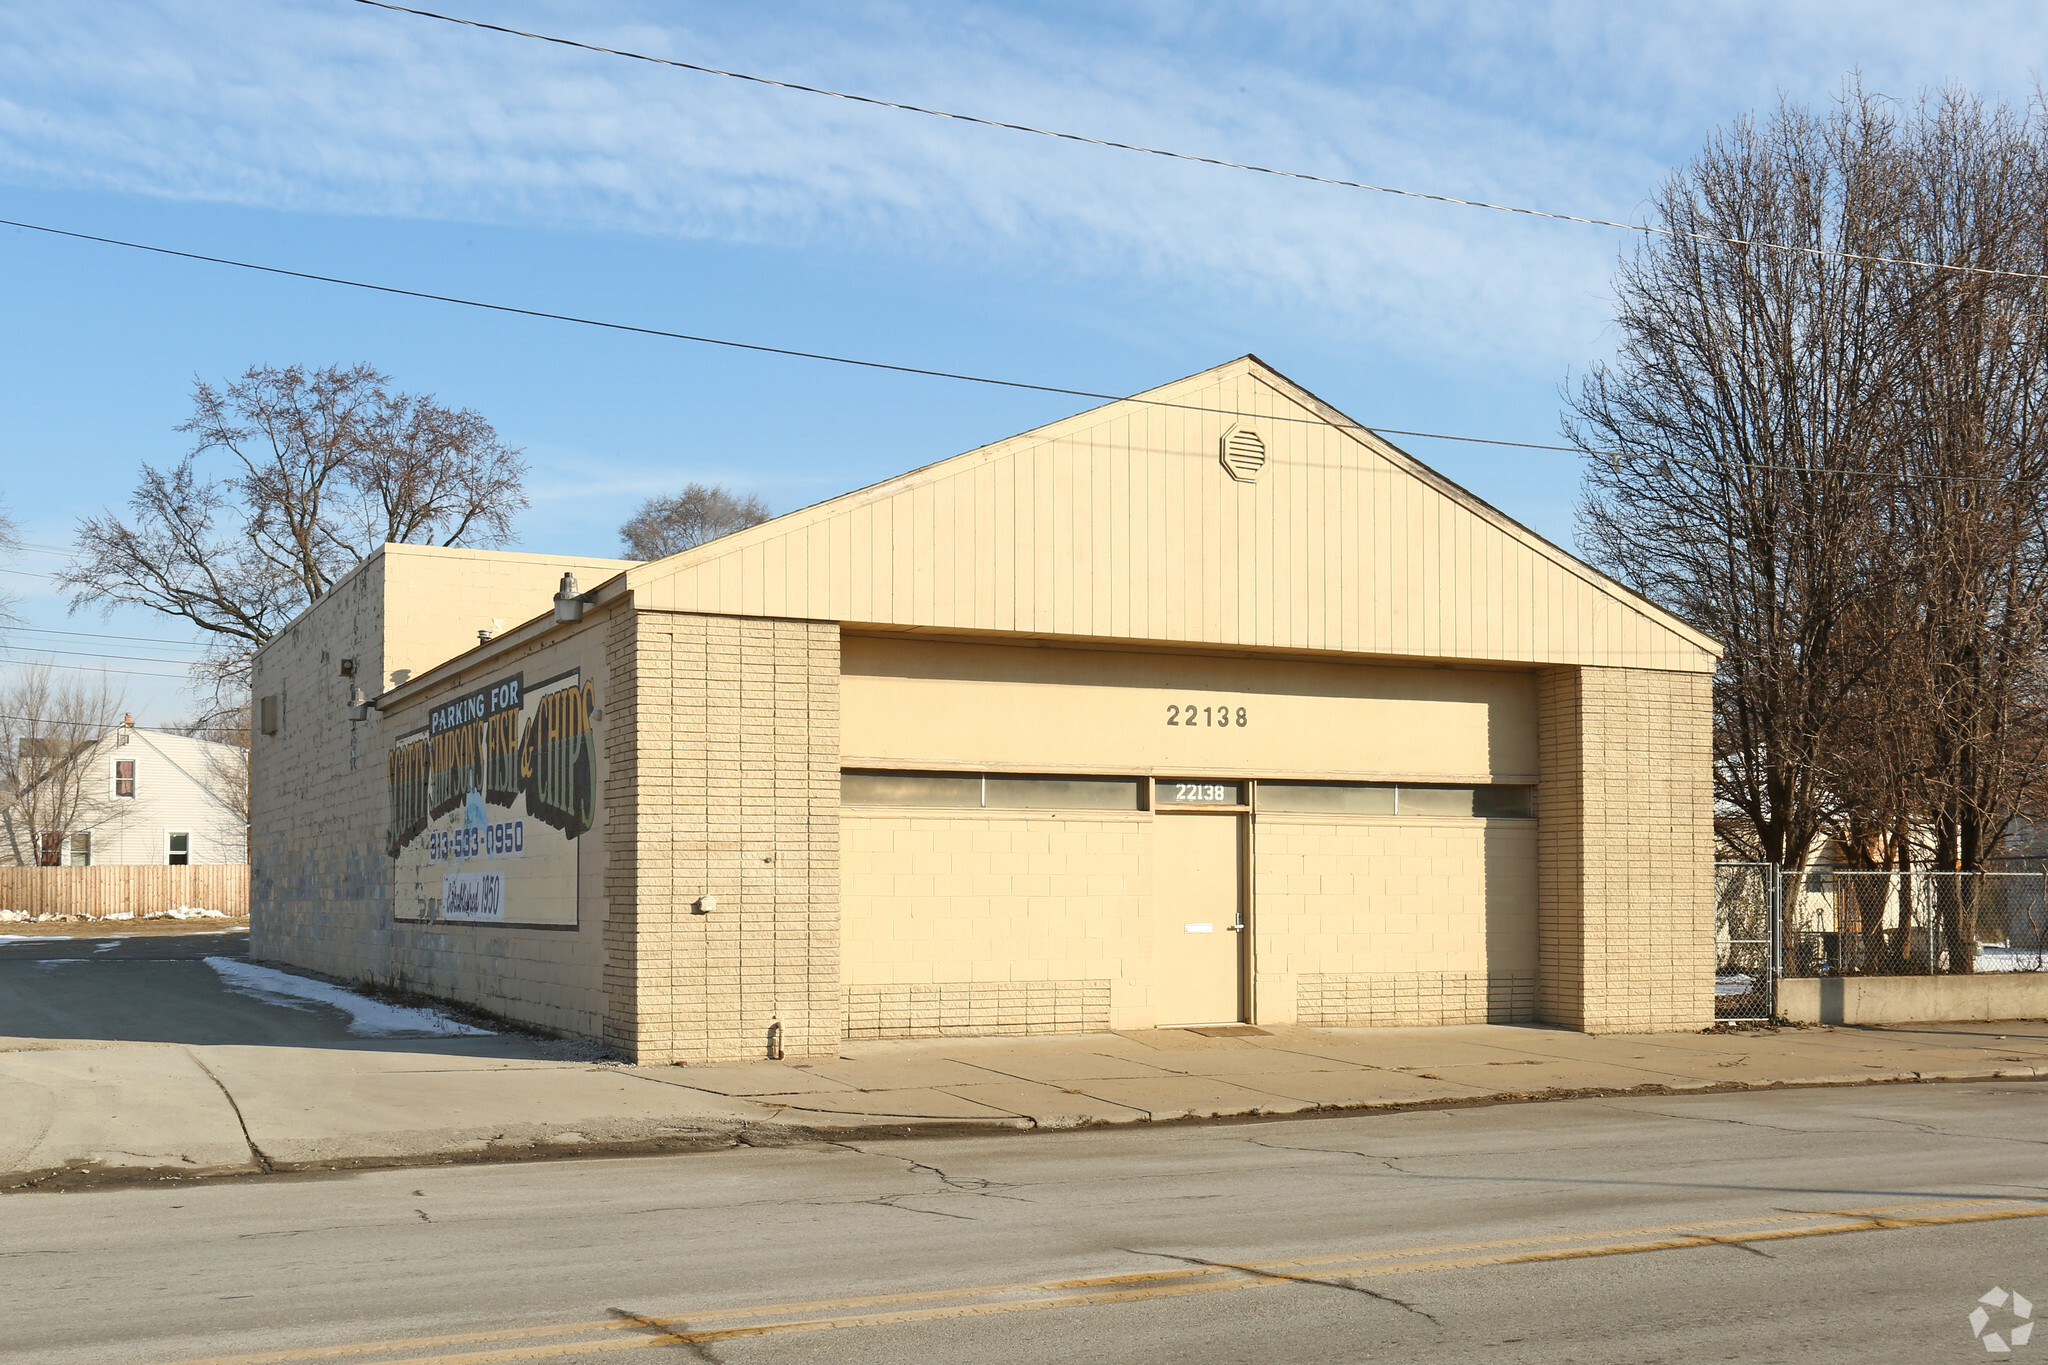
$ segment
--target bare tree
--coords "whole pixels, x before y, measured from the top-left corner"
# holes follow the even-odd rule
[[[1717,781],[1733,842],[1778,865],[1798,868],[1822,831],[1851,868],[1982,871],[2017,818],[2048,810],[2048,271],[2048,110],[2022,113],[1949,89],[1901,113],[1856,91],[1825,121],[1786,107],[1766,131],[1744,124],[1714,142],[1659,201],[1668,225],[1739,241],[1649,244],[1622,271],[1624,352],[1580,387],[1571,431],[1590,456],[1585,538],[1601,561],[1728,646],[1717,687]],[[1913,906],[1901,881],[1898,923],[1865,917],[1866,958],[1913,945],[1915,916],[1933,915],[1948,971],[1973,970],[1977,936],[1975,879],[1942,878],[1929,905]],[[1742,239],[1830,249],[1845,256],[1753,251]]]
[[[651,498],[619,529],[628,559],[651,560],[669,556],[769,519],[769,508],[757,495],[740,496],[721,486],[691,482],[679,495]]]
[[[249,753],[251,745],[251,709],[246,705],[229,712],[208,711],[190,720],[165,727],[167,732],[209,741],[210,745],[205,751],[206,771],[201,780],[211,797],[247,827],[251,818]]]
[[[18,526],[6,509],[4,500],[0,500],[0,553],[12,554],[20,549]],[[0,624],[18,623],[20,619],[15,610],[19,599],[4,591],[0,591]]]
[[[0,691],[0,803],[0,857],[17,866],[34,866],[60,860],[69,841],[88,834],[115,818],[107,776],[90,758],[95,746],[115,728],[122,702],[105,677],[55,680],[49,667],[30,664]]]
[[[196,438],[192,450],[168,469],[145,464],[125,516],[109,509],[79,525],[76,556],[58,580],[73,593],[73,609],[136,604],[186,621],[207,632],[215,648],[195,672],[227,710],[241,704],[249,654],[385,542],[496,547],[510,540],[513,518],[529,504],[522,488],[527,466],[478,413],[444,407],[432,397],[393,391],[390,377],[361,364],[317,369],[253,367],[223,389],[195,380],[193,417],[177,429]]]
[[[1825,120],[1786,106],[1765,126],[1745,120],[1712,140],[1696,160],[1673,175],[1656,198],[1656,215],[1675,235],[1652,238],[1622,265],[1617,283],[1623,343],[1613,364],[1595,366],[1572,396],[1566,435],[1589,454],[1580,538],[1590,557],[1725,646],[1715,688],[1715,782],[1722,840],[1747,856],[1783,866],[1800,866],[1829,816],[1826,764],[1845,705],[1883,654],[1864,606],[1892,572],[1876,536],[1883,501],[1871,496],[1902,359],[1880,296],[1861,264],[1838,256],[1756,249],[1741,242],[1764,241],[1867,254],[1891,207],[1887,182],[1897,161],[1894,124],[1880,103],[1855,94]]]
[[[1991,268],[1988,274],[1898,266],[1886,277],[1907,358],[1894,433],[1899,474],[1888,543],[1906,569],[1903,646],[1915,667],[1908,724],[1918,734],[1925,759],[1919,802],[1937,869],[1981,871],[2018,813],[2048,798],[2048,294],[2039,277],[2048,270],[2048,125],[1951,90],[1924,104],[1900,182],[1908,199],[1890,255]],[[1936,905],[1951,970],[1970,971],[1975,959],[1975,899],[1966,883]]]

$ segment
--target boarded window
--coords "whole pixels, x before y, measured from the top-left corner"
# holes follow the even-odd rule
[[[1476,788],[1474,814],[1486,818],[1534,818],[1536,814],[1535,803],[1536,787],[1528,785],[1492,785]]]
[[[842,773],[842,802],[846,804],[929,807],[979,807],[981,803],[981,779],[978,775],[850,770]]]
[[[1471,817],[1474,813],[1474,791],[1472,787],[1424,786],[1411,787],[1403,785],[1398,790],[1398,813],[1402,815],[1442,817]]]
[[[1017,808],[1053,808],[1133,811],[1140,808],[1140,782],[1135,779],[1110,777],[1064,776],[1028,777],[990,775],[985,780],[985,804],[990,807]]]
[[[136,794],[136,760],[115,760],[114,769],[114,796],[133,798]]]
[[[1448,786],[1347,783],[1305,783],[1264,781],[1259,784],[1258,799],[1260,811],[1279,813],[1315,813],[1470,818],[1533,818],[1535,787],[1524,785]]]
[[[1369,815],[1393,815],[1396,810],[1396,792],[1394,786],[1380,784],[1262,782],[1258,786],[1258,802],[1260,810],[1285,813],[1331,813]]]
[[[842,772],[842,800],[844,804],[938,808],[1069,809],[1138,811],[1141,807],[1141,783],[1135,778],[1084,776],[1032,776],[929,773],[875,770],[849,770]]]
[[[64,837],[61,833],[45,833],[40,836],[38,855],[39,866],[53,867],[62,865]]]

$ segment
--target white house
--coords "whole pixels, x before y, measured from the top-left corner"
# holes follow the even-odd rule
[[[246,750],[222,743],[122,726],[90,745],[72,761],[84,799],[70,829],[35,840],[37,859],[45,866],[242,864],[247,862]],[[9,851],[9,844],[30,842],[0,839],[0,861],[28,861]],[[15,823],[19,809],[0,809],[0,825]]]

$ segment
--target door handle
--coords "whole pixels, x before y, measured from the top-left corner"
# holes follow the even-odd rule
[[[1241,910],[1237,914],[1235,923],[1227,927],[1228,932],[1244,932],[1246,928]]]

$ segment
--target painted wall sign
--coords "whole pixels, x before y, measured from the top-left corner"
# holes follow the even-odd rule
[[[395,918],[410,920],[574,926],[578,918],[577,842],[595,823],[596,742],[593,731],[594,689],[573,669],[529,686],[521,673],[502,678],[431,709],[426,726],[397,739],[388,758],[389,819],[386,854],[396,862]]]

